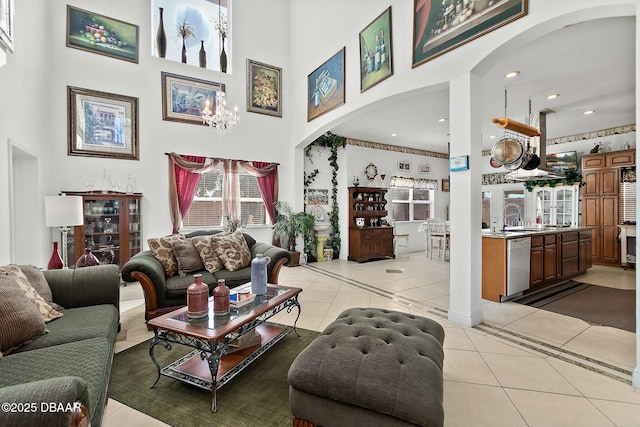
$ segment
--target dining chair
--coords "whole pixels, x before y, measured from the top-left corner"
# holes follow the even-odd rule
[[[425,257],[429,257],[431,248],[430,243],[429,229],[428,226],[429,220],[428,220],[421,223],[418,229],[418,232],[424,232],[424,243]]]
[[[447,252],[449,249],[449,242],[450,234],[445,220],[433,219],[428,221],[428,227],[429,251],[430,259],[433,259],[433,252],[437,252],[437,256],[444,262],[447,257]]]

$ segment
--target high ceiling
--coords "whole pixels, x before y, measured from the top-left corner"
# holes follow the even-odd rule
[[[492,123],[492,118],[505,116],[505,87],[507,91],[507,117],[526,123],[530,98],[533,113],[546,109],[553,110],[547,116],[547,139],[588,132],[635,123],[635,17],[597,19],[569,26],[539,38],[523,48],[487,68],[487,72],[481,75],[483,99],[482,120],[482,148],[489,150],[498,139],[490,139],[491,134],[501,138],[503,131]],[[345,137],[435,151],[446,152],[449,139],[449,121],[439,122],[440,118],[449,116],[449,88],[416,90],[400,100],[389,102],[380,101],[381,107],[367,108],[366,112],[334,128],[332,132]],[[516,77],[507,80],[504,74],[515,69],[521,73]],[[559,93],[558,99],[546,100],[547,94]],[[583,115],[585,110],[595,110],[595,114]]]

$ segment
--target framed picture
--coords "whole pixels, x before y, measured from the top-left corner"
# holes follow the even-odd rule
[[[68,86],[68,154],[71,155],[110,158],[139,160],[138,133],[138,98]]]
[[[329,190],[323,189],[308,189],[307,192],[307,205],[329,205]]]
[[[215,113],[215,99],[217,91],[224,91],[226,87],[222,84],[163,72],[161,72],[162,88],[162,114],[163,120],[172,121],[202,125],[207,125],[203,122],[202,113],[208,101],[208,108]]]
[[[343,48],[310,74],[308,76],[308,122],[323,114],[328,112],[344,104],[345,102],[345,54],[346,48]]]
[[[397,170],[400,171],[406,172],[410,172],[410,162],[398,161],[397,166]]]
[[[7,49],[8,51],[13,52],[14,48],[13,22],[14,6],[14,0],[0,0],[0,45]]]
[[[428,164],[419,164],[418,167],[418,172],[422,174],[428,174],[430,171],[430,165]]]
[[[450,158],[449,161],[449,170],[452,171],[460,171],[469,169],[469,156],[467,155],[463,155],[459,156],[455,156]]]
[[[442,191],[445,192],[449,192],[450,190],[450,185],[448,177],[447,179],[442,179]]]
[[[389,7],[364,29],[359,33],[360,53],[360,74],[361,92],[367,91],[366,90],[393,75],[392,56],[391,11],[391,7]]]
[[[67,5],[67,15],[66,46],[135,63],[138,63],[139,45],[139,29],[136,25]]]
[[[279,117],[282,117],[282,69],[252,60],[247,59],[247,111]]]
[[[412,67],[415,67],[434,58],[458,47],[493,30],[524,16],[528,14],[528,0],[504,0],[500,1],[478,0],[471,2],[461,1],[457,4],[432,0],[414,0],[413,41],[413,56]]]

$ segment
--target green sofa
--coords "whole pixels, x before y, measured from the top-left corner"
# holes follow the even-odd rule
[[[139,282],[142,286],[145,298],[145,321],[182,307],[186,305],[186,295],[188,286],[192,284],[194,274],[202,274],[202,282],[208,284],[211,292],[217,284],[218,279],[225,279],[227,287],[233,288],[249,282],[251,278],[251,269],[250,265],[235,271],[230,271],[223,269],[212,274],[205,270],[192,272],[182,277],[178,275],[167,278],[162,264],[149,249],[134,255],[122,268],[122,279],[127,282]],[[258,253],[272,258],[267,267],[268,283],[277,284],[280,269],[291,261],[291,254],[286,250],[266,243],[258,242],[250,235],[242,233],[250,250],[252,260]],[[187,238],[216,234],[220,232],[219,230],[200,230],[183,234]]]
[[[63,316],[46,324],[47,333],[20,347],[0,359],[0,402],[3,406],[0,415],[0,426],[61,426],[82,425],[88,422],[93,427],[101,426],[106,399],[116,337],[119,327],[119,289],[120,283],[118,269],[116,265],[103,265],[73,270],[61,270],[43,271],[55,302],[63,307]]]

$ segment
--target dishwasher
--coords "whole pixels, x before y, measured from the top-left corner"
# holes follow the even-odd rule
[[[525,237],[507,240],[507,291],[505,297],[509,298],[521,295],[524,291],[529,289],[530,285],[530,265],[531,237]]]

